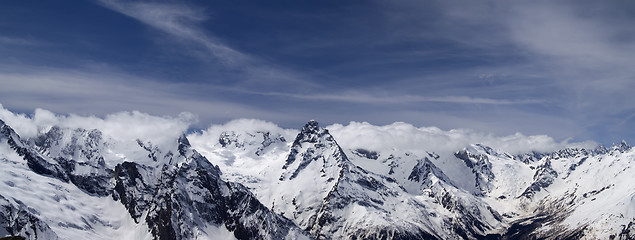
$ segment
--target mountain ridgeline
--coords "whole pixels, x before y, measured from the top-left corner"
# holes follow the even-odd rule
[[[27,239],[434,239],[635,239],[635,150],[624,142],[608,148],[584,149],[569,148],[553,152],[506,153],[477,143],[449,152],[419,151],[415,153],[392,147],[378,149],[342,147],[331,133],[314,121],[309,122],[294,136],[279,128],[240,128],[228,126],[216,135],[195,134],[178,137],[167,143],[150,142],[139,136],[136,141],[125,141],[108,136],[98,129],[49,127],[33,137],[23,138],[10,126],[0,119],[0,236],[21,236]]]

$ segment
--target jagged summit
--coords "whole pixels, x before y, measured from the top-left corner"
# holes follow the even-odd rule
[[[319,123],[315,120],[309,120],[303,127],[300,132],[300,133],[309,134],[314,134],[318,133],[318,132],[323,129],[319,126]]]
[[[339,170],[328,170],[343,167],[342,163],[348,160],[346,156],[331,134],[325,129],[320,127],[316,121],[312,120],[305,125],[297,136],[292,146],[286,161],[282,168],[288,170],[279,179],[293,179],[304,169],[313,163],[318,170],[322,173],[331,172],[335,175],[324,174],[323,176],[329,175],[328,178],[335,178]]]
[[[300,132],[296,137],[292,145],[295,146],[306,142],[311,143],[315,143],[319,141],[323,137],[328,141],[334,141],[332,137],[327,130],[319,126],[318,122],[314,120],[310,120],[307,124],[304,125]]]
[[[337,143],[327,130],[320,127],[316,121],[309,121],[298,134],[290,149],[282,168],[282,172],[279,178],[279,189],[275,189],[271,202],[275,204],[273,209],[296,222],[302,229],[308,229],[314,226],[318,211],[321,209],[326,198],[339,181],[345,171],[349,169],[349,160]]]
[[[178,141],[178,150],[181,155],[185,155],[188,149],[191,148],[191,145],[189,141],[185,135],[183,135],[179,137],[177,143]]]
[[[315,129],[319,128],[319,124],[316,120],[312,119],[308,121],[303,128],[303,132],[306,129]]]
[[[616,150],[621,152],[625,152],[631,149],[631,146],[624,140],[623,140],[618,144],[614,144],[611,148],[611,150]]]

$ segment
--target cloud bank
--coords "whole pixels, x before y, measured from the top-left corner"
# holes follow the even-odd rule
[[[570,147],[593,149],[598,145],[594,142],[570,142],[566,140],[559,142],[546,135],[539,135],[527,136],[520,133],[506,136],[499,136],[467,129],[454,129],[445,131],[436,127],[416,127],[410,124],[399,122],[382,126],[376,126],[366,122],[351,122],[347,125],[335,124],[326,127],[342,147],[351,149],[362,148],[378,151],[397,149],[422,154],[428,151],[440,153],[453,152],[473,144],[480,143],[512,154],[535,151],[542,152],[548,152]],[[72,128],[97,129],[101,131],[107,136],[120,141],[130,142],[140,139],[158,144],[166,144],[175,140],[182,134],[186,133],[190,127],[198,119],[193,114],[184,112],[176,116],[156,116],[136,111],[128,112],[120,112],[109,114],[102,118],[93,116],[65,115],[58,115],[43,109],[36,109],[32,115],[20,114],[13,113],[0,105],[0,118],[16,130],[19,135],[26,138],[45,132],[53,126]],[[187,136],[201,146],[206,145],[212,146],[216,144],[221,133],[225,131],[237,131],[250,133],[261,132],[269,132],[283,136],[289,141],[293,140],[299,131],[298,129],[284,129],[271,122],[254,119],[236,119],[223,124],[212,124],[207,129],[191,133]]]
[[[446,153],[452,153],[473,144],[482,144],[500,151],[516,154],[532,152],[549,152],[567,148],[578,148],[593,149],[597,147],[598,143],[592,141],[578,142],[572,142],[568,140],[558,141],[547,135],[532,135],[528,136],[521,133],[503,136],[466,129],[452,129],[446,131],[436,127],[416,127],[410,124],[399,122],[387,125],[378,126],[365,122],[351,122],[347,125],[337,124],[325,126],[343,148],[355,149],[360,148],[376,151],[389,151],[394,149],[423,155],[427,152]],[[218,139],[222,132],[231,131],[243,133],[268,132],[281,134],[290,142],[298,133],[299,129],[284,129],[271,122],[254,119],[236,119],[223,124],[213,124],[207,129],[187,135],[191,140],[200,146],[212,148],[218,143]]]
[[[44,133],[54,126],[73,129],[79,128],[88,129],[98,129],[106,136],[122,142],[131,143],[139,139],[143,141],[149,141],[156,145],[173,145],[176,139],[187,131],[191,124],[197,121],[196,116],[190,113],[184,112],[176,116],[155,116],[137,111],[127,112],[121,112],[109,114],[102,118],[91,116],[81,116],[73,114],[67,115],[57,115],[47,110],[41,109],[36,109],[30,117],[25,114],[16,114],[6,109],[0,104],[0,118],[10,126],[23,138],[28,138],[36,136],[40,133]]]
[[[483,144],[492,148],[513,154],[525,153],[533,151],[542,152],[548,152],[570,147],[592,149],[598,146],[596,142],[570,142],[566,141],[558,142],[546,135],[539,135],[527,136],[520,133],[506,136],[499,136],[467,129],[454,129],[445,131],[435,127],[416,127],[410,124],[399,122],[382,126],[377,126],[364,122],[351,122],[347,125],[335,124],[326,127],[342,147],[353,149],[361,148],[374,151],[388,151],[395,149],[412,152],[424,156],[426,151],[440,153],[451,153],[474,144]]]

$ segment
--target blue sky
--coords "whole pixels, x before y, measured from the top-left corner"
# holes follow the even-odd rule
[[[379,125],[402,121],[418,126],[435,126],[443,129],[464,128],[500,135],[518,132],[529,135],[547,134],[557,139],[592,140],[607,144],[625,140],[635,143],[635,27],[635,4],[631,1],[455,1],[233,1],[22,1],[3,1],[0,13],[0,105],[15,112],[31,113],[39,107],[61,114],[102,115],[115,112],[136,110],[156,115],[177,115],[183,111],[198,115],[197,127],[204,128],[213,123],[222,123],[235,118],[255,118],[271,121],[284,127],[298,128],[311,118],[325,124],[364,121]]]

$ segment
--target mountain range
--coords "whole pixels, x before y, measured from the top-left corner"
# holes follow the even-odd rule
[[[242,120],[241,124],[228,124],[217,128],[154,142],[146,136],[125,139],[105,133],[97,127],[50,125],[27,137],[22,136],[4,120],[0,120],[0,236],[21,236],[27,239],[635,239],[635,150],[624,142],[609,147],[565,148],[553,151],[508,152],[476,142],[458,147],[450,146],[441,150],[424,145],[417,146],[416,150],[399,148],[389,141],[363,146],[374,135],[333,133],[312,120],[297,131]]]

